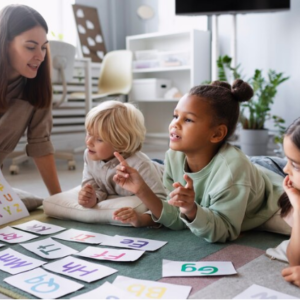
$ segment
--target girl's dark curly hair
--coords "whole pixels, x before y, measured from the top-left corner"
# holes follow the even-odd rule
[[[222,142],[223,143],[232,135],[235,130],[238,120],[239,116],[240,108],[239,102],[247,101],[251,99],[253,95],[253,90],[249,84],[240,79],[238,79],[233,82],[232,87],[228,82],[215,81],[208,85],[202,85],[193,87],[189,92],[189,95],[195,95],[200,97],[210,105],[214,116],[214,124],[222,124],[226,125],[228,131],[226,136]]]

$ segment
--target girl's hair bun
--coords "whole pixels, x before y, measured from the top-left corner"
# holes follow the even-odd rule
[[[232,89],[231,89],[233,96],[238,102],[242,102],[250,100],[253,96],[253,90],[249,84],[245,82],[241,79],[237,79],[233,82],[232,87]]]
[[[216,86],[226,88],[229,90],[231,90],[231,86],[228,82],[222,81],[214,81],[210,84],[213,86]]]

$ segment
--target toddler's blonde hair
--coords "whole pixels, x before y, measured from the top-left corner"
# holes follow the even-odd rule
[[[86,118],[85,123],[86,130],[94,136],[99,136],[103,141],[111,144],[115,150],[123,154],[130,155],[140,150],[144,141],[146,132],[143,114],[133,105],[129,103],[124,103],[112,100],[103,102],[89,111]]]

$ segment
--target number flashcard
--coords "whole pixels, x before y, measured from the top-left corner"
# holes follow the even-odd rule
[[[78,296],[70,299],[100,299],[101,296],[101,299],[139,299],[135,297],[132,294],[117,287],[108,282],[105,282],[104,284],[97,288],[89,292],[81,294]]]
[[[50,273],[45,270],[41,268],[36,268],[36,269],[6,278],[3,280],[7,283],[15,287],[35,296],[39,298],[46,299],[53,299],[58,298],[70,293],[78,290],[85,286],[73,281],[54,274]]]
[[[16,274],[36,268],[46,263],[46,262],[39,260],[33,258],[22,254],[9,248],[8,249],[1,251],[0,252],[0,270],[7,272],[11,274]]]
[[[18,228],[25,231],[36,233],[42,235],[46,235],[55,233],[67,229],[56,225],[45,223],[35,220],[33,220],[22,224],[21,224],[13,226],[13,227]]]
[[[78,259],[71,256],[62,259],[48,264],[42,267],[48,270],[68,276],[87,282],[92,282],[100,279],[110,275],[118,271],[118,270],[108,267]]]
[[[64,245],[50,238],[47,238],[42,240],[19,245],[30,251],[44,258],[51,259],[61,258],[70,255],[77,253],[78,251],[70,247]]]
[[[175,277],[180,276],[178,277],[199,276],[209,276],[230,275],[237,273],[232,263],[232,262],[207,261],[203,262],[187,262],[177,261],[163,260],[163,264],[162,277]]]
[[[99,244],[107,238],[110,238],[110,236],[102,234],[91,232],[73,229],[68,230],[52,237],[55,238],[70,241],[82,243],[95,244]]]
[[[191,286],[178,285],[170,284],[161,282],[135,279],[123,276],[117,276],[113,284],[113,285],[125,290],[135,296],[144,299],[149,299],[147,298],[156,299],[187,299],[191,290]]]
[[[10,186],[5,179],[0,168],[0,225],[1,225],[29,216],[28,210],[27,209],[23,202],[21,201],[19,197]]]
[[[233,298],[234,299],[298,299],[297,297],[291,296],[265,287],[258,285],[254,284],[241,293]]]
[[[2,241],[8,243],[20,243],[25,242],[38,237],[39,236],[34,235],[15,229],[11,227],[7,226],[7,227],[0,229],[0,241]]]
[[[111,237],[103,242],[101,245],[120,247],[125,248],[129,248],[138,250],[149,251],[154,251],[160,248],[166,244],[168,242],[147,239],[141,238],[137,238],[122,236],[116,235],[112,237]]]
[[[134,250],[120,250],[109,248],[105,248],[91,247],[89,246],[82,251],[75,255],[80,256],[87,257],[93,259],[100,260],[121,261],[119,262],[130,261],[134,261],[140,258],[145,252],[146,251]]]

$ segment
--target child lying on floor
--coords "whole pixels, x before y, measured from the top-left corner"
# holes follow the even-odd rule
[[[240,150],[226,142],[234,131],[239,118],[239,102],[250,100],[253,94],[252,88],[245,82],[239,79],[234,82],[232,86],[225,82],[214,82],[209,85],[203,85],[192,88],[189,93],[182,97],[175,108],[174,115],[169,127],[170,139],[170,148],[167,152],[165,158],[164,185],[170,193],[167,201],[163,201],[155,195],[136,169],[126,161],[119,154],[115,154],[120,162],[114,179],[120,186],[137,195],[151,211],[153,220],[175,230],[189,228],[196,236],[201,237],[210,242],[223,242],[236,239],[241,231],[248,230],[260,226],[274,215],[278,210],[277,202],[282,192],[282,177],[262,167],[254,165]]]
[[[291,266],[282,270],[282,275],[286,281],[290,282],[300,287],[300,118],[298,118],[288,128],[284,138],[284,151],[288,160],[284,170],[287,175],[283,182],[283,187],[285,192],[279,200],[279,204],[281,208],[281,215],[287,222],[292,227],[292,231],[289,243],[287,247],[287,257]]]
[[[116,171],[115,169],[119,162],[114,156],[115,150],[122,154],[126,162],[138,170],[142,177],[155,195],[160,199],[165,199],[166,195],[161,178],[161,174],[158,166],[150,158],[140,151],[145,135],[144,119],[142,113],[135,107],[132,104],[115,101],[105,101],[92,109],[87,115],[85,125],[87,133],[86,138],[86,144],[87,148],[84,154],[84,166],[82,184],[78,197],[79,204],[87,208],[92,208],[99,202],[106,199],[108,195],[130,196],[134,194],[121,187],[113,181],[113,177]],[[155,224],[148,214],[139,215],[131,208],[123,208],[118,211],[122,216],[123,222],[130,223],[134,226],[147,226]]]

